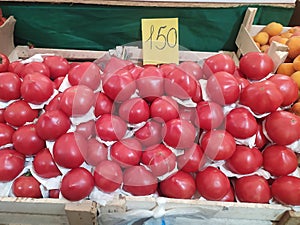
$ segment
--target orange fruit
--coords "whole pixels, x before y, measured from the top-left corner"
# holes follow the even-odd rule
[[[287,31],[282,33],[279,35],[283,38],[290,38],[293,34],[291,32]]]
[[[287,47],[288,45],[289,51],[288,49],[289,54],[288,56],[293,59],[299,55],[300,55],[300,36],[294,36],[290,38],[289,38],[287,42],[286,43]]]
[[[272,23],[267,24],[265,28],[262,30],[268,33],[270,35],[268,36],[273,36],[278,35],[282,32],[283,28],[283,25],[279,23],[275,22],[270,22]]]
[[[261,52],[267,53],[270,46],[271,45],[265,44],[267,45],[262,45],[260,48]]]
[[[298,55],[298,56],[294,58],[293,62],[293,66],[296,71],[300,71],[300,55]]]
[[[290,110],[292,112],[299,116],[300,116],[300,102],[297,102],[293,104]]]
[[[300,88],[300,71],[298,71],[294,72],[291,76],[291,78],[297,83],[299,90]]]
[[[271,44],[272,41],[274,41],[278,42],[282,44],[286,44],[286,43],[288,39],[289,38],[284,38],[278,35],[274,35],[276,36],[272,36],[269,40],[269,44]]]
[[[276,73],[281,74],[287,75],[290,76],[295,72],[295,70],[293,66],[293,63],[283,63],[281,64],[280,64],[278,68]]]
[[[269,40],[269,36],[267,32],[262,31],[258,33],[253,37],[253,38],[255,42],[260,43],[258,44],[263,45],[267,44]]]

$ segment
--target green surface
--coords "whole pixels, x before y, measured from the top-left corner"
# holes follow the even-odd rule
[[[29,42],[38,47],[79,49],[107,50],[119,45],[124,45],[128,43],[141,40],[141,18],[156,18],[179,17],[179,44],[185,48],[196,51],[216,51],[223,50],[234,51],[236,47],[234,42],[245,13],[247,6],[243,6],[231,8],[168,8],[146,7],[111,7],[98,5],[64,4],[59,4],[17,3],[10,2],[6,3],[2,3],[1,7],[5,16],[13,15],[17,21],[15,29],[15,45],[25,45]],[[264,6],[260,5],[253,24],[267,24],[268,22],[275,21],[279,22],[286,26],[288,24],[293,12],[293,8],[288,8]]]

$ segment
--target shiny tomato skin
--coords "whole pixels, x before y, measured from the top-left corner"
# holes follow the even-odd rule
[[[40,177],[45,178],[50,178],[59,176],[61,173],[56,164],[51,154],[47,148],[45,148],[43,149],[35,155],[33,162],[33,166],[34,170]]]
[[[25,101],[23,100],[19,100],[12,103],[8,106],[6,108],[4,112],[4,118],[6,122],[13,126],[19,127],[24,125],[27,122],[31,122],[36,118],[38,117],[39,111],[35,109],[30,108],[32,107]]]
[[[239,201],[243,202],[258,203],[268,203],[272,196],[271,195],[271,191],[269,185],[267,181],[264,177],[256,175],[248,175],[250,176],[245,176],[237,179],[235,182],[235,192],[237,197]]]
[[[49,78],[50,78],[50,71],[47,65],[42,62],[31,62],[27,64],[26,63],[21,73],[21,78],[23,78],[29,74],[34,73],[36,72],[41,74]]]
[[[108,114],[113,113],[113,102],[105,93],[101,92],[100,91],[97,95],[96,100],[94,113],[96,117],[98,117],[104,114]]]
[[[89,138],[95,137],[96,133],[95,126],[95,122],[94,120],[90,120],[85,122],[79,123],[76,127],[75,131],[78,133],[82,134],[86,139],[91,139]]]
[[[14,180],[12,187],[13,194],[17,197],[38,198],[41,198],[42,196],[40,188],[40,183],[32,176],[27,176],[23,175]]]
[[[63,82],[65,78],[66,77],[57,77],[57,78],[53,80],[54,88],[58,90]]]
[[[0,123],[6,123],[5,118],[4,120],[4,116],[5,108],[1,108],[3,109],[0,109]]]
[[[71,201],[77,201],[81,200],[85,198],[90,194],[94,187],[94,178],[92,174],[86,169],[82,167],[78,167],[80,168],[74,168],[72,169],[63,177],[60,190],[63,197]]]
[[[251,148],[247,146],[237,145],[235,151],[232,156],[228,159],[227,159],[225,163],[225,167],[232,172],[238,174],[249,174],[254,172],[258,170],[263,164],[263,157],[261,152],[256,148],[255,147]]]
[[[196,186],[198,191],[201,196],[208,200],[219,200],[223,198],[228,192],[230,189],[230,182],[226,175],[217,168],[210,166],[208,166],[208,167],[201,171],[197,173],[196,178]]]
[[[104,144],[96,140],[96,138],[91,138],[87,140],[88,144],[87,149],[84,155],[85,160],[89,165],[96,166],[102,161],[106,160],[108,156],[108,147]]]
[[[184,71],[190,75],[195,77],[196,80],[202,79],[204,77],[203,73],[202,68],[198,63],[191,61],[183,61],[185,62],[181,62],[178,66],[180,68]]]
[[[106,62],[105,67],[103,71],[104,74],[109,74],[114,73],[122,69],[129,70],[133,69],[136,66],[130,60],[126,60],[118,58],[118,57],[113,56],[109,58],[108,62]]]
[[[232,185],[231,187],[227,194],[221,199],[218,201],[229,202],[234,202],[235,200],[234,189],[233,191]]]
[[[153,119],[146,122],[145,125],[140,128],[134,133],[134,137],[145,147],[147,147],[157,145],[162,142],[162,125],[154,120]]]
[[[265,148],[262,154],[263,154],[263,165],[264,169],[268,171],[272,175],[277,177],[287,175],[295,171],[298,166],[298,162],[296,153],[289,148],[285,146],[275,145],[270,145]]]
[[[60,190],[58,189],[53,189],[49,190],[49,198],[59,198]]]
[[[46,145],[45,141],[38,136],[36,126],[35,124],[29,124],[18,128],[14,133],[12,136],[12,140],[14,148],[19,152],[25,155],[34,155],[43,149]]]
[[[123,181],[123,173],[119,164],[113,161],[107,160],[103,160],[105,161],[102,161],[95,167],[94,172],[95,186],[104,192],[109,193],[113,192],[120,188]]]
[[[0,182],[6,182],[11,181],[17,177],[22,171],[24,167],[25,160],[25,156],[22,154],[12,149],[2,149],[0,152]]]
[[[163,64],[159,66],[159,68],[163,73],[164,77],[166,77],[171,71],[175,69],[177,65],[173,63],[169,63],[167,64]]]
[[[161,192],[165,197],[181,199],[191,199],[194,194],[196,190],[196,184],[194,179],[192,175],[186,172],[180,171],[179,171],[174,174],[166,178],[165,180],[161,181],[159,187]]]
[[[12,137],[15,131],[14,128],[9,125],[5,123],[0,123],[0,146],[6,145],[7,144],[12,143]]]
[[[258,122],[258,128],[255,139],[255,146],[259,149],[263,149],[263,148],[268,142],[268,140],[265,135],[263,131],[263,127],[261,122]]]
[[[8,101],[16,99],[19,99],[21,96],[21,92],[20,90],[22,82],[21,81],[17,74],[9,72],[4,72],[0,73],[0,100],[3,101]]]
[[[25,65],[22,63],[20,62],[22,61],[13,61],[15,62],[11,62],[8,67],[8,72],[11,72],[17,74],[20,78],[21,76],[21,74],[24,69]]]
[[[48,104],[46,104],[44,108],[46,110],[44,111],[60,110],[60,101],[63,94],[64,93],[60,92],[51,99]]]
[[[159,122],[166,122],[172,119],[175,119],[179,117],[179,107],[177,102],[169,96],[162,96],[157,98],[151,103],[150,107],[150,111],[151,117],[155,120]]]
[[[48,66],[50,73],[50,78],[54,80],[55,79],[59,77],[65,77],[67,73],[68,73],[70,69],[70,65],[68,61],[64,57],[56,55],[52,55],[54,56],[48,56],[44,57],[44,59],[43,63]]]

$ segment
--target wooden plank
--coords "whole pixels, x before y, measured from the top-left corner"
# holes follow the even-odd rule
[[[85,201],[81,203],[70,203],[66,204],[65,209],[69,224],[72,225],[96,225],[98,224],[97,219],[97,205],[95,202],[89,201]]]
[[[286,211],[279,222],[278,221],[277,225],[299,225],[300,223],[300,212],[291,211],[290,209],[290,211]]]
[[[32,225],[42,225],[40,224],[47,225],[69,225],[68,220],[66,216],[57,215],[33,214],[27,214],[15,212],[13,213],[0,213],[0,219],[1,223],[6,224],[10,224],[8,225],[14,224],[27,225],[25,224]]]

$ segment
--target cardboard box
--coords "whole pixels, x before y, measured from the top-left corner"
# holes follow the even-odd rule
[[[14,29],[16,21],[14,17],[12,16],[10,16],[0,28],[0,52],[4,53],[4,54],[8,55],[12,52],[15,47],[14,42]]]

